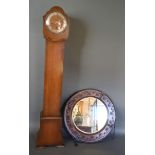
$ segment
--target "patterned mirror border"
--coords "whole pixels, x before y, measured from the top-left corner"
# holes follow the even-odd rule
[[[114,125],[116,117],[115,113],[115,109],[113,104],[109,97],[103,92],[95,89],[87,89],[79,91],[76,93],[67,101],[64,113],[64,117],[65,125],[68,131],[75,140],[81,142],[91,143],[100,141],[106,137],[111,131]],[[94,97],[102,101],[105,105],[107,109],[108,115],[107,121],[104,127],[99,131],[95,133],[89,134],[84,133],[79,131],[75,126],[72,120],[72,111],[77,102],[86,97]]]

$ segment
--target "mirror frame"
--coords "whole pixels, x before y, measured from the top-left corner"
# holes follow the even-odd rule
[[[65,125],[68,131],[73,138],[77,141],[81,142],[92,143],[97,142],[102,140],[109,135],[115,123],[116,115],[114,106],[110,98],[102,91],[101,91],[94,89],[83,89],[85,90],[81,90],[72,95],[67,102],[64,111],[64,119]],[[72,111],[77,102],[86,97],[94,97],[102,101],[106,108],[107,108],[108,116],[107,121],[105,125],[100,131],[90,134],[85,133],[78,130],[74,123],[72,119]]]

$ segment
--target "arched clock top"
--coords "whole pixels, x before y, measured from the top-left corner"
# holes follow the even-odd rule
[[[55,6],[51,8],[43,17],[43,28],[44,36],[47,40],[54,41],[62,41],[67,40],[69,33],[69,21],[68,17],[62,8],[57,6]]]

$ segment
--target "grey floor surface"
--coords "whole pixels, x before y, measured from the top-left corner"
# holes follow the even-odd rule
[[[65,147],[61,148],[52,147],[41,149],[35,147],[35,143],[36,135],[35,133],[30,133],[29,142],[30,147],[29,150],[29,154],[32,155],[125,155],[125,136],[123,135],[116,135],[113,140],[110,138],[106,140],[103,142],[92,144],[87,144],[81,143],[77,145],[79,146],[75,146],[72,140],[66,139],[65,140]]]

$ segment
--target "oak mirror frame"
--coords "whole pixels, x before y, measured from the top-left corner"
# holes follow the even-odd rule
[[[68,101],[67,101],[64,112],[64,119],[65,125],[67,129],[70,134],[76,141],[90,143],[97,142],[102,140],[109,135],[112,130],[114,126],[116,117],[115,113],[115,109],[113,104],[110,98],[102,91],[101,91],[94,89],[87,89],[76,92]]]

